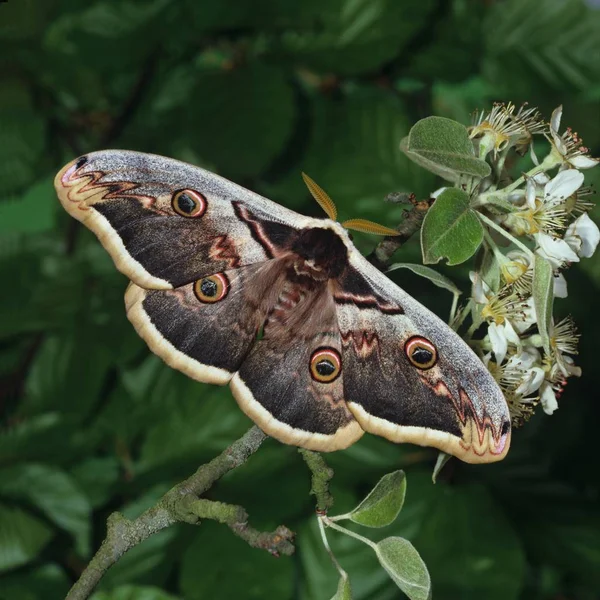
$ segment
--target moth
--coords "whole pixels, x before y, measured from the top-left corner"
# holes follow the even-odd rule
[[[367,431],[398,443],[407,442],[437,448],[470,463],[498,461],[508,453],[511,431],[509,411],[502,392],[481,361],[455,332],[367,261],[354,246],[345,227],[337,222],[334,205],[323,192],[321,199],[329,218],[305,217],[203,169],[160,156],[127,151],[109,150],[87,154],[66,165],[54,179],[58,196],[66,211],[93,231],[113,259],[117,268],[131,280],[124,297],[128,318],[149,347],[170,366],[199,381],[229,386],[240,407],[265,433],[285,443],[319,451],[346,449]]]

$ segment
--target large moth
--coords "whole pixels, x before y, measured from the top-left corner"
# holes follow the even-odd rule
[[[346,448],[368,431],[391,440],[435,447],[471,463],[497,461],[506,455],[510,442],[510,417],[504,396],[483,364],[454,331],[369,263],[354,246],[345,228],[333,218],[316,219],[302,216],[203,169],[168,158],[135,152],[108,150],[85,155],[63,167],[54,181],[63,208],[95,233],[118,267],[131,281],[124,298],[129,319],[150,348],[171,366],[199,381],[229,386],[242,410],[268,434],[280,441],[323,452]]]

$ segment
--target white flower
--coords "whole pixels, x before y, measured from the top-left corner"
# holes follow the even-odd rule
[[[551,415],[558,409],[558,403],[554,391],[550,382],[544,381],[541,386],[540,390],[541,394],[540,399],[543,409],[546,414]]]
[[[554,275],[553,282],[553,292],[555,297],[560,298],[566,298],[568,295],[567,284],[566,279],[562,273],[557,273],[559,274]]]
[[[568,165],[580,169],[585,169],[595,167],[600,161],[588,155],[588,149],[584,147],[581,138],[569,128],[561,136],[558,131],[560,126],[562,115],[562,105],[553,111],[550,126],[550,131],[554,148],[561,158]]]
[[[574,194],[580,188],[584,180],[584,175],[574,168],[568,170],[560,171],[554,178],[545,184],[544,189],[544,204],[557,204],[562,202]]]
[[[596,224],[590,218],[587,213],[583,213],[568,227],[564,237],[565,242],[581,257],[589,258],[593,255],[600,240],[600,231]]]
[[[522,210],[506,215],[503,220],[504,224],[508,227],[517,235],[525,235],[542,233],[550,235],[554,235],[565,227],[567,215],[566,201],[573,196],[583,183],[584,177],[580,172],[574,169],[559,172],[552,180],[546,181],[543,185],[543,193],[541,187],[540,178],[531,177],[527,180],[524,206]]]
[[[497,364],[501,364],[504,360],[506,356],[509,344],[518,345],[520,341],[518,335],[508,320],[505,320],[504,323],[499,325],[494,322],[490,323],[488,329],[488,335]]]

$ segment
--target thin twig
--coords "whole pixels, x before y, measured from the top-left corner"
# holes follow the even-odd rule
[[[256,452],[267,436],[255,425],[217,457],[201,467],[190,477],[172,488],[152,507],[133,521],[116,512],[110,516],[107,523],[107,535],[101,546],[68,594],[65,600],[84,600],[88,598],[106,571],[126,552],[152,535],[178,522],[199,523],[199,513],[205,516],[210,512],[212,518],[226,522],[235,533],[256,547],[264,548],[275,554],[289,554],[293,553],[293,533],[282,526],[272,533],[258,532],[249,527],[245,521],[247,516],[243,508],[220,503],[195,504],[199,499],[214,483],[228,472],[245,463],[252,454]],[[236,518],[245,519],[239,523]]]

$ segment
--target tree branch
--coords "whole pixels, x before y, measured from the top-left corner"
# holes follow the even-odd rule
[[[334,502],[333,498],[329,490],[329,483],[333,477],[334,471],[326,463],[321,454],[301,448],[298,449],[312,474],[311,485],[311,494],[315,495],[317,500],[316,511],[322,513],[326,513],[330,509]]]
[[[119,513],[112,514],[107,521],[107,535],[101,546],[68,594],[65,600],[84,600],[88,598],[104,574],[126,552],[152,535],[177,522],[198,523],[200,518],[210,518],[227,523],[234,532],[255,547],[266,549],[274,554],[291,554],[294,549],[292,544],[293,533],[283,526],[271,533],[258,532],[247,525],[247,512],[243,508],[216,502],[209,502],[198,498],[204,493],[219,479],[232,470],[245,463],[267,437],[257,426],[253,426],[250,430],[212,461],[198,468],[196,473],[167,492],[156,504],[134,520],[129,520]]]

